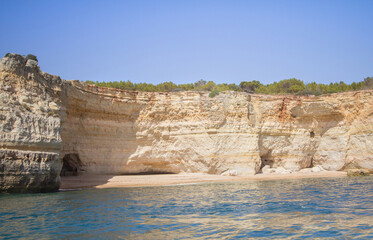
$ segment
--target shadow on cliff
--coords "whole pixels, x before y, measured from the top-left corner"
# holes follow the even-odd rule
[[[132,91],[122,91],[120,90],[87,85],[79,82],[69,82],[65,87],[64,105],[66,110],[63,116],[61,129],[63,165],[61,173],[61,189],[93,187],[106,184],[119,170],[137,150],[138,144],[136,135],[138,130],[136,124],[141,111],[148,106],[147,104],[151,99],[151,95]]]
[[[61,179],[61,183],[60,190],[72,189],[87,188],[95,187],[101,185],[108,183],[110,179],[114,177],[114,175],[101,175],[87,174],[84,170],[84,165],[81,160],[78,154],[74,153],[70,153],[63,156],[63,164],[60,175]]]

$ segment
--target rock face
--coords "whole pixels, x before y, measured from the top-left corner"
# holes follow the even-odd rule
[[[4,191],[13,192],[38,192],[58,190],[59,186],[59,173],[62,165],[59,154],[61,146],[60,126],[60,120],[63,115],[61,111],[61,92],[62,80],[58,77],[40,71],[36,61],[32,60],[28,60],[22,56],[14,54],[9,54],[1,60],[0,65],[0,192]]]
[[[255,174],[265,165],[274,168],[282,167],[287,170],[294,171],[315,166],[319,166],[326,170],[341,170],[348,167],[373,169],[373,91],[365,91],[334,94],[318,97],[251,95],[245,93],[227,92],[211,98],[204,92],[151,93],[123,91],[84,85],[78,82],[73,82],[68,91],[67,104],[67,117],[62,129],[63,149],[64,154],[78,153],[87,172],[116,174],[148,172],[201,172],[213,174],[236,175]]]
[[[258,129],[254,127],[255,122],[249,114],[250,104],[250,96],[233,92],[222,94],[214,98],[208,97],[208,93],[204,92],[153,93],[121,91],[84,85],[74,81],[67,91],[66,120],[63,125],[62,136],[63,145],[62,150],[64,154],[77,153],[84,164],[86,172],[119,174],[126,173],[138,173],[157,172],[161,173],[202,172],[214,174],[227,174],[232,175],[254,174],[260,169],[261,163],[258,142]]]
[[[208,97],[209,92],[187,92],[155,93],[124,91],[83,84],[78,81],[64,81],[55,76],[41,72],[35,62],[16,55],[11,55],[2,59],[0,67],[2,110],[1,140],[3,155],[1,159],[0,176],[1,187],[15,185],[9,178],[18,179],[20,183],[26,181],[42,182],[43,173],[51,173],[45,181],[57,181],[63,160],[73,156],[79,160],[79,171],[99,174],[167,173],[194,172],[229,175],[244,175],[259,173],[264,165],[268,169],[281,169],[285,172],[292,172],[317,166],[324,170],[365,169],[373,169],[373,91],[350,92],[313,97],[282,95],[275,96],[250,94],[238,92],[224,92],[213,98]],[[39,168],[26,166],[26,162],[39,162]],[[22,153],[40,154],[26,157]],[[14,162],[24,163],[21,169]],[[22,176],[35,176],[23,180]],[[9,151],[18,151],[16,156]]]

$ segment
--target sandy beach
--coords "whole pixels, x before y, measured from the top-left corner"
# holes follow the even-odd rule
[[[278,174],[258,174],[251,176],[227,176],[203,174],[198,173],[194,174],[190,173],[176,174],[165,174],[143,175],[85,175],[61,177],[61,190],[71,189],[94,188],[109,188],[130,187],[153,186],[161,186],[193,183],[216,182],[249,181],[291,179],[314,178],[341,177],[346,177],[348,173],[339,171],[323,171],[316,173],[302,173]]]

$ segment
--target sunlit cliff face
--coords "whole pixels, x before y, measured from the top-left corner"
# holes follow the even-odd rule
[[[88,172],[103,173],[178,172],[201,172],[213,174],[243,175],[257,173],[262,166],[281,167],[294,171],[313,166],[319,165],[328,170],[340,170],[349,165],[365,168],[372,168],[373,148],[373,118],[373,96],[371,91],[353,92],[316,97],[249,95],[245,93],[227,92],[211,98],[204,92],[151,93],[122,91],[85,85],[74,81],[67,92],[66,119],[63,125],[62,137],[63,153],[77,151],[85,165],[84,169]]]
[[[347,167],[352,167],[373,169],[373,91],[350,92],[313,97],[282,95],[275,96],[265,95],[252,95],[240,92],[224,92],[210,99],[208,92],[185,92],[153,93],[126,91],[104,88],[83,84],[77,81],[65,81],[56,76],[41,72],[35,61],[26,59],[19,55],[12,54],[1,60],[0,67],[1,145],[0,186],[24,185],[41,186],[45,181],[57,187],[63,157],[67,155],[79,157],[79,172],[99,174],[158,173],[202,172],[212,174],[235,175],[255,174],[265,165],[275,168],[280,167],[293,171],[318,165],[328,170],[341,170]],[[50,177],[46,180],[40,180],[39,174]]]

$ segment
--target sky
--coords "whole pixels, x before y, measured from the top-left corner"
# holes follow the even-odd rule
[[[88,0],[40,1],[0,0],[0,56],[10,52],[24,55],[31,54],[36,55],[42,70],[69,80],[114,81],[129,80],[135,83],[144,82],[156,84],[168,81],[176,83],[193,83],[201,79],[218,83],[237,83],[256,80],[266,84],[290,78],[297,78],[307,82],[327,83],[344,81],[346,83],[361,81],[366,77],[373,76],[373,0],[334,0],[293,0],[228,1],[214,0],[136,0],[132,1],[118,0]]]

